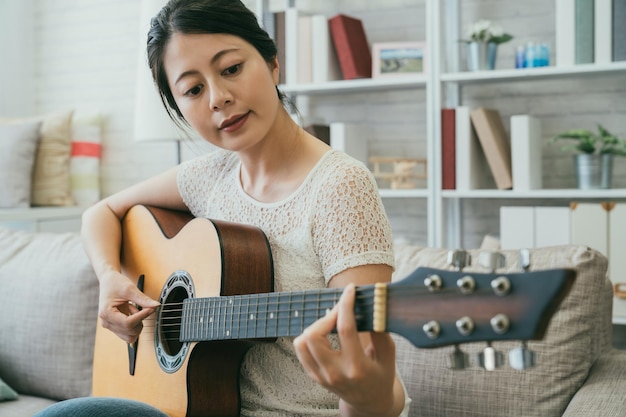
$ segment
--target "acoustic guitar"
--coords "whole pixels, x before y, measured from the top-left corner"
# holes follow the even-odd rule
[[[123,236],[121,258],[124,274],[136,280],[141,290],[162,304],[146,321],[136,344],[129,345],[99,324],[96,336],[93,375],[93,395],[134,399],[150,404],[173,417],[239,416],[240,407],[238,386],[241,361],[253,343],[268,343],[281,336],[296,336],[335,305],[343,290],[330,288],[293,292],[273,292],[273,263],[269,244],[262,230],[249,226],[192,217],[188,214],[136,205],[127,214],[122,223]],[[481,341],[529,340],[542,338],[550,318],[574,281],[575,272],[567,269],[504,274],[476,273],[419,268],[401,281],[357,287],[355,309],[358,329],[362,331],[392,332],[406,338],[416,347],[425,348]]]

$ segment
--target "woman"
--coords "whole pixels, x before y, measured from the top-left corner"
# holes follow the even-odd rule
[[[395,347],[389,334],[358,334],[353,311],[355,286],[390,280],[393,264],[391,233],[373,177],[364,165],[329,147],[300,128],[283,108],[277,86],[279,71],[275,44],[257,24],[255,15],[237,0],[171,0],[152,21],[147,44],[149,65],[162,98],[172,118],[191,127],[220,150],[198,158],[101,201],[83,214],[83,241],[100,282],[100,316],[104,326],[129,343],[137,339],[143,321],[159,304],[139,291],[131,281],[120,273],[120,220],[133,205],[142,204],[190,211],[196,216],[257,225],[267,234],[274,260],[275,290],[286,291],[326,287],[346,287],[336,307],[293,340],[280,337],[276,343],[255,345],[248,353],[241,368],[242,415],[399,416],[408,403],[401,381],[395,376]],[[124,400],[90,398],[63,402],[46,410],[42,415],[163,415],[147,406]],[[338,336],[327,337],[336,327]]]

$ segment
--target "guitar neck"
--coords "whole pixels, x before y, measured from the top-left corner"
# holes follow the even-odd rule
[[[311,324],[323,316],[336,305],[343,290],[326,288],[317,290],[203,298],[191,298],[184,300],[181,323],[180,342],[197,342],[223,340],[268,338],[298,336]],[[358,331],[373,331],[374,297],[375,286],[357,287],[355,303],[355,314]],[[164,312],[161,316],[166,317],[168,313]]]

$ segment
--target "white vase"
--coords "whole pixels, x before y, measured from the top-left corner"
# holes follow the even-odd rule
[[[492,43],[470,42],[466,44],[467,64],[469,71],[491,70],[495,69],[496,56],[497,52],[497,43]]]

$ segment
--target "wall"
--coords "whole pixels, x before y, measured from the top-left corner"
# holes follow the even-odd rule
[[[34,38],[33,33],[34,21],[32,0],[1,0],[0,6],[0,115],[12,117],[27,114],[31,114],[34,110],[34,98],[35,90],[33,82],[34,58]]]
[[[82,112],[101,111],[107,119],[104,135],[104,151],[102,168],[104,193],[109,194],[172,166],[176,149],[174,143],[134,143],[132,138],[134,87],[138,49],[140,1],[136,0],[28,0],[32,2],[33,48],[33,83],[24,82],[13,94],[33,88],[33,113],[42,113],[69,108],[78,109]],[[597,78],[574,78],[566,80],[472,86],[464,89],[464,104],[495,106],[506,116],[518,113],[529,113],[541,116],[546,139],[554,133],[574,127],[593,128],[596,121],[626,137],[626,76],[622,74]],[[308,120],[329,122],[337,120],[364,123],[369,127],[369,135],[365,140],[372,155],[405,154],[411,156],[425,156],[425,91],[417,89],[397,92],[385,92],[313,97],[303,111]],[[513,48],[519,43],[544,40],[554,46],[554,2],[539,0],[520,2],[512,0],[463,0],[462,5],[463,26],[479,16],[497,21],[517,37],[499,50],[498,67],[512,67]],[[341,11],[363,18],[370,42],[405,40],[421,40],[425,38],[424,0],[390,0],[374,2],[364,0],[316,1],[305,2],[300,0],[297,4],[313,11],[323,10],[330,14]],[[385,203],[396,237],[403,237],[421,244],[426,244],[426,202],[418,199],[387,199]],[[476,246],[487,232],[498,233],[498,208],[491,200],[465,203],[465,247]],[[544,167],[546,187],[573,187],[573,170],[568,159],[553,148],[545,148]],[[626,165],[618,160],[616,186],[626,187]],[[204,151],[202,146],[183,145],[185,159]],[[271,1],[272,8],[282,8],[286,1]],[[16,67],[29,75],[28,65]],[[29,34],[19,31],[18,38]]]

